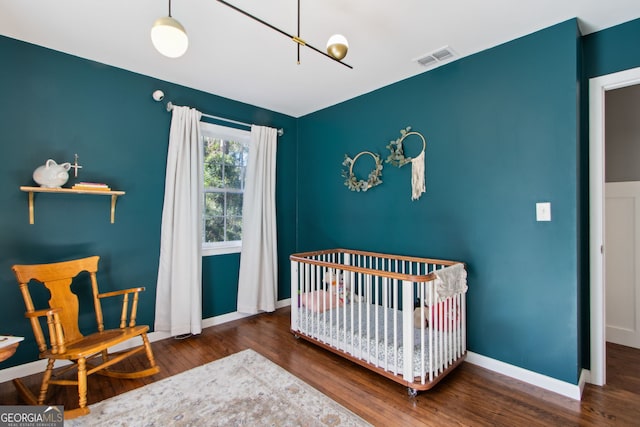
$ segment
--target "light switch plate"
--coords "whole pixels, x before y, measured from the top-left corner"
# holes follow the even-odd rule
[[[539,221],[551,221],[551,206],[550,202],[538,202],[540,203],[536,203],[536,220]]]

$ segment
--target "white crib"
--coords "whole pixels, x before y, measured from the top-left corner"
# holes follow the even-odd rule
[[[291,255],[291,329],[294,334],[409,387],[409,394],[415,396],[418,391],[428,390],[463,361],[466,355],[466,324],[465,297],[467,288],[465,264],[451,261],[392,255],[344,249],[333,249]]]

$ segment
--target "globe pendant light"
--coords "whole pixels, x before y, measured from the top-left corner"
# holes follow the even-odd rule
[[[156,20],[151,30],[151,36],[152,42],[157,51],[170,58],[177,58],[183,55],[186,51],[188,47],[188,38],[185,29],[178,21],[171,17],[171,0],[169,0],[169,15]]]
[[[339,34],[333,34],[329,39],[327,43],[327,53],[332,57],[339,61],[343,59],[346,55],[348,50],[348,41],[343,35]]]

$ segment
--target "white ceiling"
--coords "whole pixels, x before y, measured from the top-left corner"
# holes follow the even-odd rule
[[[156,19],[168,14],[168,0],[0,0],[0,34],[17,39],[297,117],[343,101],[426,71],[413,59],[447,45],[464,57],[577,16],[584,35],[640,17],[640,0],[392,0],[301,0],[301,38],[323,51],[330,34],[342,33],[349,39],[350,49],[344,61],[353,66],[351,70],[307,48],[301,48],[301,65],[296,63],[296,44],[282,35],[214,0],[172,0],[172,14],[186,29],[191,44],[183,57],[176,59],[165,58],[155,51],[150,40],[150,28]],[[297,0],[226,0],[232,4],[291,34],[297,32]]]

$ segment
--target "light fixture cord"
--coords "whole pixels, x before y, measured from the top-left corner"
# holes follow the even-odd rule
[[[168,0],[168,16],[171,17],[172,17],[171,14],[171,0]]]
[[[300,0],[298,0],[297,5],[298,5],[297,18],[297,37],[300,38]],[[300,64],[300,45],[298,42],[297,47],[297,63]]]

